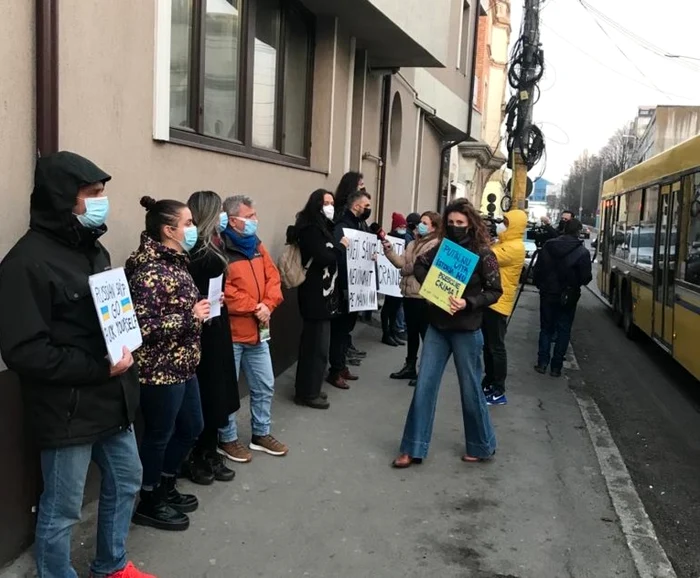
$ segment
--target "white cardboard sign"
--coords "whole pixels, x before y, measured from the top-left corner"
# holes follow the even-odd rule
[[[377,298],[376,264],[372,257],[378,252],[379,241],[376,235],[351,229],[343,229],[344,235],[350,243],[346,251],[348,278],[348,296],[350,312],[363,311],[372,311],[378,309]]]
[[[132,352],[142,345],[142,337],[129,289],[123,268],[116,268],[89,277],[89,285],[108,352],[109,360],[114,366],[122,357],[122,349],[125,345]]]
[[[378,281],[379,285],[378,292],[385,295],[397,297],[403,297],[400,289],[401,277],[400,269],[396,268],[385,255],[383,246],[379,243],[379,256],[377,260],[378,276]],[[401,256],[405,250],[405,240],[396,238],[391,236],[386,236],[386,240],[391,243],[394,253]]]

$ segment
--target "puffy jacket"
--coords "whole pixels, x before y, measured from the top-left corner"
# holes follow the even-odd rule
[[[223,235],[225,253],[229,263],[225,286],[225,299],[228,310],[232,339],[233,343],[255,344],[259,343],[259,323],[254,313],[259,302],[265,304],[272,313],[283,301],[280,274],[270,255],[259,240],[254,256],[250,259],[235,244],[229,235]]]
[[[409,242],[403,255],[397,255],[392,249],[385,253],[387,259],[396,267],[400,269],[402,277],[400,287],[403,296],[407,298],[414,298],[423,299],[419,294],[421,283],[417,280],[414,274],[414,266],[417,259],[438,245],[439,240],[436,235],[431,234],[424,237],[420,237],[415,241]]]
[[[141,236],[141,245],[127,260],[125,270],[143,339],[143,345],[133,353],[139,367],[140,382],[145,385],[172,385],[182,383],[194,376],[200,360],[201,350],[200,342],[202,325],[193,312],[194,305],[199,301],[199,292],[188,270],[189,258],[186,253],[179,253],[154,240],[144,232]]]
[[[61,152],[37,160],[34,190],[31,197],[30,229],[9,252],[0,266],[0,351],[7,366],[18,374],[24,400],[24,407],[35,442],[41,449],[92,443],[125,429],[134,421],[139,402],[139,386],[135,367],[121,376],[110,378],[110,363],[88,282],[89,276],[110,269],[110,256],[98,240],[107,228],[88,229],[81,226],[72,213],[80,186],[110,180],[110,176],[86,159],[70,152]]]
[[[489,308],[508,317],[512,312],[519,285],[526,254],[524,239],[527,223],[527,216],[524,211],[517,209],[504,214],[509,223],[507,229],[499,234],[498,241],[491,248],[497,259],[500,271],[503,296],[494,304]]]

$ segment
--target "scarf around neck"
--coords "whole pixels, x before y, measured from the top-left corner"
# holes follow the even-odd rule
[[[235,231],[231,227],[227,227],[223,233],[233,244],[236,248],[242,252],[248,259],[252,259],[255,255],[258,244],[258,240],[256,235],[248,236],[244,236]]]

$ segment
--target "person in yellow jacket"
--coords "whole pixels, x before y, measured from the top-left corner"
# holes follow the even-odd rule
[[[504,214],[503,223],[498,225],[498,240],[491,247],[497,259],[500,270],[503,294],[499,300],[484,312],[482,327],[484,342],[484,362],[485,370],[482,385],[489,405],[503,405],[507,403],[505,382],[507,375],[507,353],[505,343],[507,321],[513,310],[526,254],[524,240],[527,223],[527,214],[521,210],[513,210]]]

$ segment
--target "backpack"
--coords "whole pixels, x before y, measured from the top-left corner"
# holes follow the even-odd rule
[[[283,285],[288,289],[297,288],[305,282],[307,272],[313,261],[313,257],[304,266],[302,262],[301,252],[297,242],[296,230],[294,226],[289,226],[287,232],[287,243],[282,254],[279,259],[278,263],[278,267]]]

